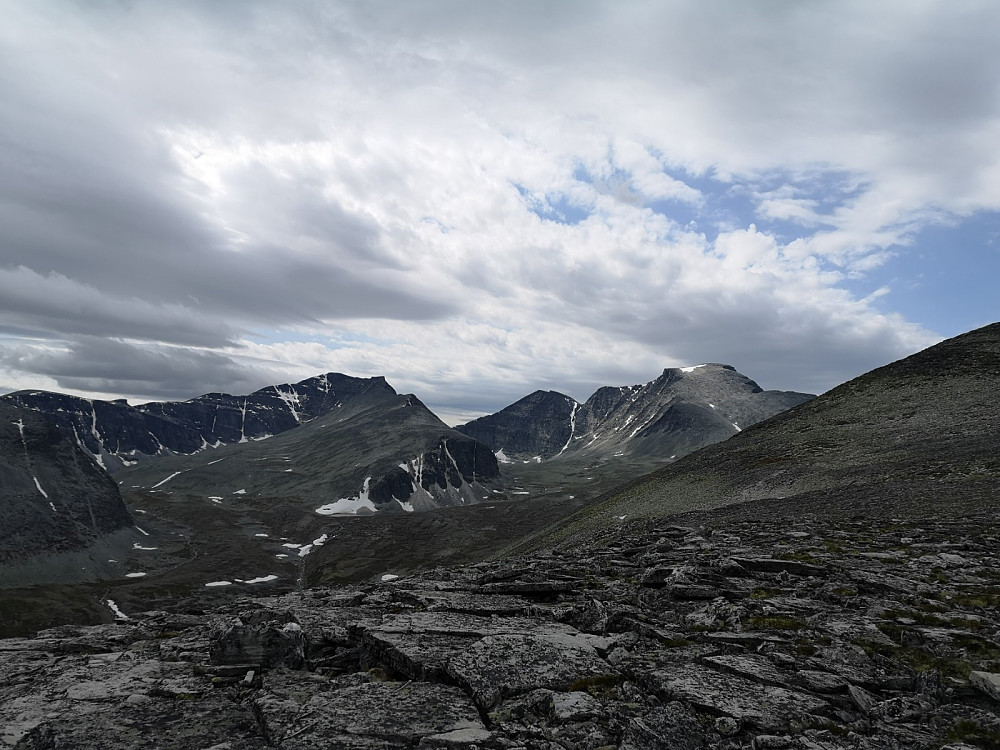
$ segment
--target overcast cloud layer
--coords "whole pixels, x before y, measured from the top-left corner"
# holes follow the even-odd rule
[[[101,397],[178,400],[216,389],[239,392],[332,370],[359,376],[384,375],[398,390],[414,392],[450,421],[499,408],[536,388],[553,388],[583,399],[598,385],[646,382],[666,367],[723,360],[765,386],[816,392],[990,319],[967,298],[931,300],[919,315],[898,300],[921,285],[919,260],[956,252],[956,262],[999,268],[997,245],[949,247],[949,238],[994,220],[1000,205],[1000,80],[995,44],[1000,35],[1000,7],[994,2],[620,2],[180,2],[0,2],[0,389],[45,388]]]

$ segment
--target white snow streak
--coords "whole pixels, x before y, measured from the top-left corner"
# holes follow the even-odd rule
[[[572,411],[570,417],[570,424],[571,430],[570,435],[564,446],[562,448],[556,456],[560,455],[570,446],[575,434],[575,416],[580,403],[573,401]]]
[[[701,364],[693,366],[679,368],[681,372],[685,373],[689,373],[694,371],[699,368],[705,367],[707,364]]]
[[[296,408],[300,403],[300,397],[294,389],[290,387],[290,392],[286,393],[278,389],[278,387],[274,386],[275,391],[279,397],[286,405],[297,423],[302,421]]]
[[[45,490],[41,486],[37,477],[33,476],[34,483],[40,494],[47,499],[49,497]]]
[[[144,572],[135,572],[131,573],[124,574],[126,578],[137,578],[144,577],[148,574]]]
[[[135,526],[136,530],[140,531],[143,535],[148,536],[150,536],[150,534],[141,528],[137,526]]]
[[[225,580],[223,581],[217,581],[206,583],[204,587],[214,587],[227,586],[232,585],[232,581]]]
[[[179,471],[174,473],[152,486],[151,490],[159,487],[177,476],[184,471]]]

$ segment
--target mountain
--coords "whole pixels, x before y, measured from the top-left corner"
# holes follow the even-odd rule
[[[663,517],[687,511],[733,506],[732,513],[750,517],[814,514],[873,517],[902,516],[995,508],[1000,488],[1000,408],[1000,322],[939,343],[909,357],[877,369],[746,430],[722,444],[712,445],[627,485],[577,515],[560,533],[607,526],[619,517]]]
[[[362,379],[335,373],[328,373],[296,383],[269,386],[246,396],[212,393],[182,402],[153,402],[136,406],[129,405],[126,400],[103,401],[44,391],[20,391],[2,396],[0,400],[33,410],[53,422],[112,474],[147,457],[180,454],[192,455],[222,445],[262,440],[291,429],[347,404],[365,404],[396,393],[381,377]]]
[[[116,484],[81,450],[55,427],[32,412],[6,403],[0,403],[0,565],[20,564],[39,555],[84,550],[107,535],[134,526]]]
[[[147,491],[154,494],[197,495],[220,502],[239,503],[264,498],[268,502],[296,500],[309,512],[324,515],[411,511],[478,502],[488,498],[499,474],[496,458],[487,447],[447,426],[413,395],[399,395],[381,379],[374,379],[378,385],[349,400],[345,399],[325,414],[263,441],[239,443],[192,455],[150,459],[117,474],[126,491]]]
[[[582,404],[556,391],[537,391],[494,414],[479,418],[455,429],[490,446],[502,461],[545,461],[565,456],[627,456],[668,460],[731,437],[747,427],[812,398],[810,394],[781,391],[767,391],[729,365],[705,364],[692,367],[665,369],[659,377],[643,385],[600,388]]]

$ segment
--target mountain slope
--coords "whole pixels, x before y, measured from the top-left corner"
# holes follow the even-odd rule
[[[560,393],[537,391],[496,413],[455,428],[489,445],[505,461],[548,460],[561,457],[628,456],[665,460],[684,455],[705,445],[727,439],[744,428],[812,398],[809,394],[765,390],[729,365],[707,364],[693,367],[665,369],[659,377],[643,385],[599,388],[583,405]]]
[[[866,374],[745,431],[722,444],[711,446],[629,484],[577,515],[563,532],[608,526],[621,517],[657,517],[739,504],[744,515],[821,513],[872,515],[934,513],[945,507],[995,508],[1000,487],[1000,400],[1000,322],[954,338]]]
[[[123,400],[103,401],[44,391],[21,391],[5,395],[0,400],[36,411],[57,425],[112,474],[147,457],[177,454],[193,454],[223,445],[264,439],[286,431],[349,403],[370,403],[396,393],[381,377],[362,379],[335,373],[327,373],[298,383],[269,386],[246,396],[212,393],[182,402],[153,402],[133,407]]]
[[[18,563],[41,554],[68,552],[84,549],[111,533],[133,525],[115,483],[87,455],[71,442],[54,426],[30,411],[0,402],[0,565]]]
[[[481,501],[490,494],[489,486],[499,478],[496,458],[485,446],[449,428],[413,395],[398,395],[388,386],[361,399],[353,400],[316,419],[264,441],[232,445],[196,455],[151,459],[118,474],[124,488],[162,494],[198,495],[221,502],[245,502],[255,498],[297,500],[323,515],[422,510]]]

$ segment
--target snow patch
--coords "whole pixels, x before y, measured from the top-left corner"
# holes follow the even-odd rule
[[[135,525],[135,529],[139,531],[141,533],[146,536],[150,536],[150,534],[141,528]]]
[[[136,541],[132,546],[133,549],[150,551],[159,549],[157,547],[146,547],[141,545]]]
[[[254,535],[256,536],[254,537],[260,537],[267,538],[269,535],[265,533],[258,533]]]
[[[245,495],[246,493],[246,489],[241,489],[236,491],[235,491],[231,494],[238,495]]]
[[[105,600],[105,604],[109,607],[114,614],[116,619],[126,621],[131,619],[119,608],[113,600],[109,598]]]
[[[357,497],[342,498],[333,503],[328,504],[321,506],[314,511],[318,514],[325,515],[354,515],[364,508],[377,513],[377,509],[374,504],[369,498],[369,490],[371,478],[369,475],[364,481],[362,490]]]
[[[414,508],[411,502],[404,502],[395,498],[394,498],[399,505],[400,505],[401,509],[407,512],[414,512]]]
[[[499,463],[504,464],[510,464],[514,462],[507,457],[502,448],[494,453]],[[404,465],[403,468],[407,468]]]
[[[380,580],[383,582],[389,582],[397,580],[401,577],[394,574],[383,574]]]
[[[227,586],[232,585],[232,581],[224,580],[222,581],[217,581],[206,583],[204,587],[214,587]]]
[[[686,373],[690,373],[698,369],[706,366],[706,364],[700,364],[698,365],[679,368],[681,372]]]
[[[254,584],[272,581],[278,579],[278,575],[271,574],[269,575],[255,578],[244,581],[244,583],[250,584]]]
[[[131,573],[124,574],[126,578],[137,578],[144,577],[148,574],[144,572],[135,572]]]

